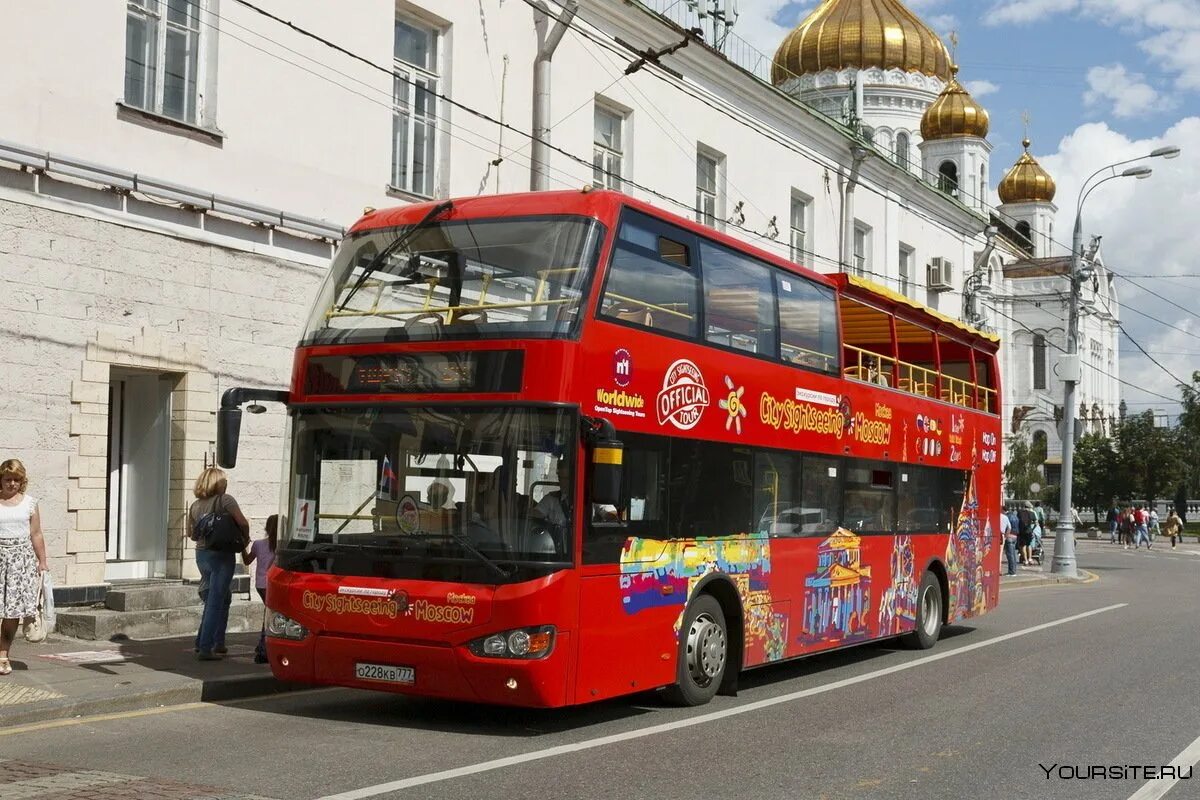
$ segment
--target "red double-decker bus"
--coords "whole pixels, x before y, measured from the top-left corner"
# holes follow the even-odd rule
[[[995,339],[856,277],[816,273],[618,193],[586,190],[471,198],[371,212],[358,221],[336,255],[295,356],[290,391],[229,390],[220,413],[219,462],[234,465],[242,403],[270,399],[288,404],[290,453],[278,553],[267,594],[270,664],[278,678],[492,703],[554,707],[662,687],[674,701],[697,705],[735,688],[741,670],[888,636],[930,648],[945,624],[983,613],[997,602],[999,573],[1000,424]]]

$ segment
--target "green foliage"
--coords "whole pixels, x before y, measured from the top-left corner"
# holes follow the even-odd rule
[[[1072,504],[1079,509],[1107,509],[1114,499],[1127,495],[1128,488],[1120,473],[1117,454],[1112,440],[1101,434],[1092,433],[1082,436],[1074,451],[1072,494]]]
[[[1137,495],[1152,504],[1172,490],[1184,471],[1182,446],[1178,429],[1155,426],[1153,412],[1148,411],[1141,414],[1128,417],[1118,425],[1115,435],[1119,474],[1123,484],[1128,484]]]
[[[1016,499],[1031,499],[1033,494],[1030,488],[1033,483],[1043,483],[1041,467],[1046,458],[1046,448],[1044,443],[1031,443],[1022,437],[1014,436],[1006,440],[1007,461],[1004,467],[1004,476],[1009,496]]]

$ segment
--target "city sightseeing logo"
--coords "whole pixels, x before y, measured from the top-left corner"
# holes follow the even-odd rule
[[[669,422],[681,430],[690,430],[697,425],[705,409],[710,403],[709,391],[705,384],[701,371],[694,363],[686,359],[680,359],[671,364],[664,376],[662,389],[657,396],[658,421],[660,425]]]
[[[728,431],[733,426],[739,436],[742,431],[742,424],[741,420],[747,417],[748,413],[741,399],[744,392],[744,387],[736,387],[730,376],[725,376],[724,381],[729,393],[725,399],[720,400],[718,404],[721,409],[726,410],[728,414],[725,424],[725,430]]]

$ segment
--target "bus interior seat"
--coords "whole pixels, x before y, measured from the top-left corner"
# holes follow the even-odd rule
[[[406,321],[403,326],[406,333],[419,336],[439,335],[443,327],[443,319],[441,315],[436,313],[424,313]]]

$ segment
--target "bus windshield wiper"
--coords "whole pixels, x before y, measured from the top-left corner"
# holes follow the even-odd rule
[[[287,569],[323,555],[332,555],[347,552],[361,553],[370,551],[378,548],[370,545],[355,543],[330,543],[315,544],[302,550],[293,551],[288,549],[281,550],[281,554],[288,553],[288,555],[276,561],[281,568]]]
[[[515,570],[506,569],[477,549],[464,534],[451,529],[444,531],[464,549],[501,578],[506,579],[510,578]]]
[[[356,282],[335,310],[340,311],[344,310],[352,298],[368,279],[389,257],[411,241],[415,235],[426,227],[438,216],[453,208],[453,202],[448,200],[435,206],[417,223],[397,236],[367,263]]]

